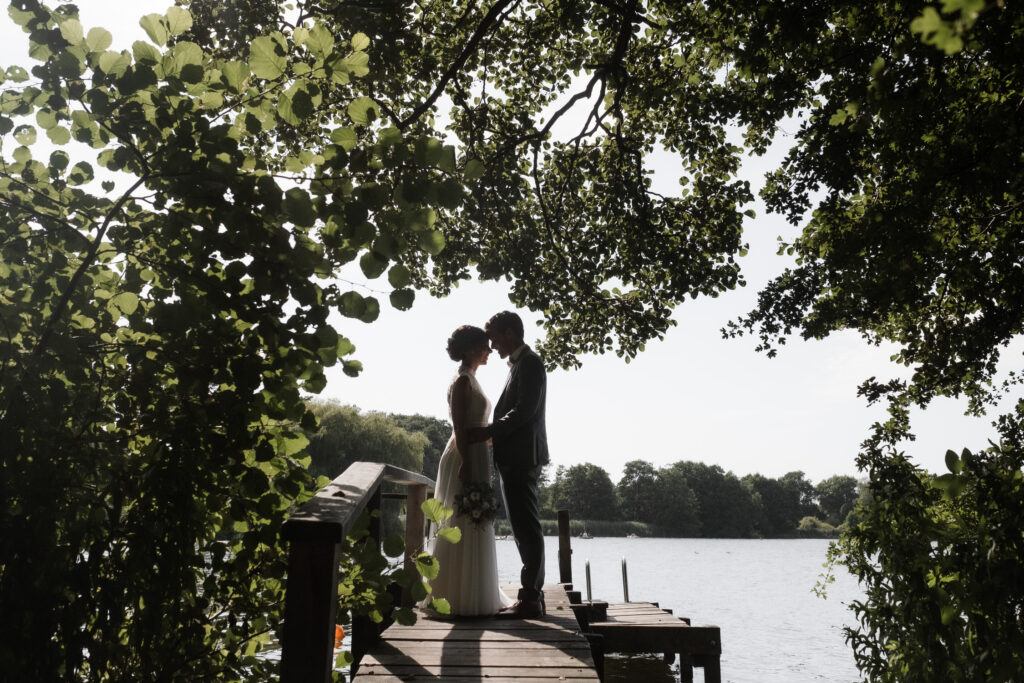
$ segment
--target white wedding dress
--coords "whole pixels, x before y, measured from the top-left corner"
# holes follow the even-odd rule
[[[433,592],[422,603],[422,607],[429,607],[432,597],[448,599],[452,615],[459,616],[491,615],[514,602],[499,589],[493,521],[474,523],[464,515],[455,514],[444,522],[442,526],[457,526],[461,531],[461,540],[454,544],[434,535],[427,549],[438,559],[439,573],[430,583]],[[455,508],[455,495],[461,492],[463,485],[458,474],[464,458],[457,448],[453,433],[440,459],[434,497],[448,508]],[[492,406],[483,392],[471,368],[463,366],[449,387],[448,394],[449,413],[452,405],[452,391],[459,376],[468,376],[470,389],[466,410],[466,427],[483,427],[488,425]],[[469,445],[466,457],[470,467],[470,481],[492,483],[489,446],[485,441]]]

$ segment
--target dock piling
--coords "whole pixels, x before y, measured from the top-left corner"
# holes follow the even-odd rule
[[[623,588],[624,602],[629,603],[628,581],[627,572],[627,561],[624,556],[621,560],[622,580],[623,584]]]

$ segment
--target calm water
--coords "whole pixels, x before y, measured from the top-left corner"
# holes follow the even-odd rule
[[[721,628],[723,645],[722,666],[723,683],[800,683],[807,681],[854,683],[860,679],[840,629],[854,619],[846,604],[861,595],[855,580],[843,572],[828,589],[828,599],[818,598],[812,591],[821,573],[828,541],[817,539],[781,540],[598,538],[586,540],[573,538],[573,583],[586,599],[585,562],[590,561],[593,598],[614,602],[623,601],[621,559],[626,557],[630,600],[656,602],[680,616],[690,617],[694,625],[716,625]],[[519,559],[513,540],[497,540],[499,574],[502,582],[518,583]],[[558,582],[557,537],[546,537],[546,583]],[[694,680],[702,680],[699,668]]]

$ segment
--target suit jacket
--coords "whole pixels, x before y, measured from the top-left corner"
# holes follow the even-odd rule
[[[549,458],[546,434],[545,410],[546,398],[546,374],[542,360],[532,349],[526,346],[512,365],[505,387],[495,405],[493,422],[489,430],[493,443],[494,461],[500,467],[525,467],[530,468],[547,463]]]

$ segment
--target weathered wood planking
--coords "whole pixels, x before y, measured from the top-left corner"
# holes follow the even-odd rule
[[[674,653],[680,656],[681,677],[685,681],[692,680],[692,666],[703,667],[705,683],[721,683],[720,665],[721,645],[720,629],[716,626],[691,626],[688,619],[675,617],[672,613],[652,603],[609,603],[605,609],[605,619],[589,621],[585,630],[600,637],[604,653]]]
[[[419,610],[417,623],[412,626],[393,625],[383,632],[382,639],[362,657],[354,677],[355,683],[391,683],[399,681],[484,681],[488,683],[538,681],[599,681],[589,643],[580,633],[563,588],[552,586],[544,588],[548,614],[537,619],[521,620],[500,620],[492,618],[468,618],[442,619]]]

